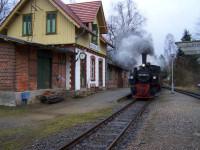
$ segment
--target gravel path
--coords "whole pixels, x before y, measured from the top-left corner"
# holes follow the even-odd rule
[[[81,124],[74,127],[66,130],[62,132],[58,133],[43,139],[39,139],[34,141],[32,145],[26,147],[22,150],[57,150],[67,143],[68,143],[78,136],[84,132],[89,129],[100,120],[96,120],[96,121],[89,123]]]
[[[118,145],[116,149],[140,150],[150,150],[148,149],[155,150],[196,150],[200,149],[200,101],[185,95],[179,94],[177,93],[173,95],[168,91],[166,90],[162,92],[161,96],[156,99],[148,108],[146,112],[140,120],[136,126],[129,129],[129,133],[124,137]]]

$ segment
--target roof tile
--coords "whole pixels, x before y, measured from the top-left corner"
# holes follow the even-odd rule
[[[82,22],[84,23],[93,22],[95,19],[99,9],[102,5],[102,2],[100,1],[94,1],[90,2],[77,3],[73,4],[65,4],[70,7],[70,8],[76,16],[78,16],[81,21]]]

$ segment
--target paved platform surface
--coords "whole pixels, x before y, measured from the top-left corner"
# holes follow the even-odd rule
[[[35,114],[36,112],[43,113],[47,113],[52,112],[49,114],[65,114],[84,113],[89,112],[94,110],[101,109],[106,107],[117,103],[117,100],[121,98],[130,94],[130,90],[127,88],[123,88],[125,89],[121,89],[113,90],[103,91],[87,97],[81,98],[70,98],[63,102],[56,104],[50,105],[46,104],[37,106],[34,106],[38,108],[34,109]]]
[[[12,128],[24,126],[35,123],[35,122],[49,120],[49,119],[53,119],[59,116],[71,114],[78,114],[90,112],[97,110],[98,110],[111,107],[116,105],[117,104],[117,100],[129,94],[130,92],[131,91],[127,88],[123,88],[125,89],[120,89],[104,91],[84,98],[79,98],[73,99],[71,98],[64,101],[60,103],[54,104],[36,104],[32,106],[28,106],[28,112],[16,117],[17,116],[8,115],[1,117],[0,122],[0,127],[1,129],[6,128]]]
[[[178,93],[174,94],[170,94],[170,91],[164,90],[161,94],[159,98],[153,102],[149,107],[142,120],[139,124],[140,129],[137,132],[135,137],[126,149],[135,150],[194,150],[200,150],[200,100],[184,95]]]

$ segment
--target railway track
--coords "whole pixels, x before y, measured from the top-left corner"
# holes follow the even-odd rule
[[[109,150],[113,148],[131,125],[139,118],[144,111],[146,107],[150,102],[148,101],[133,101],[115,113],[111,116],[101,122],[75,139],[60,149],[61,150],[66,150],[73,149],[77,150],[81,149],[88,150]]]
[[[195,93],[188,91],[175,88],[174,91],[175,89],[175,93],[176,92],[190,96],[195,98],[200,99],[200,94]],[[167,87],[162,87],[169,90],[171,90],[171,88]]]

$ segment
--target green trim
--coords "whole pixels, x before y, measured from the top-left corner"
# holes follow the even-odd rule
[[[50,12],[46,12],[46,35],[52,35],[57,34],[57,12],[55,11],[48,11]],[[55,26],[54,29],[55,27],[54,31],[52,31],[53,29],[53,20],[55,20]],[[50,21],[48,25],[48,19]],[[48,26],[49,24],[49,28]]]

